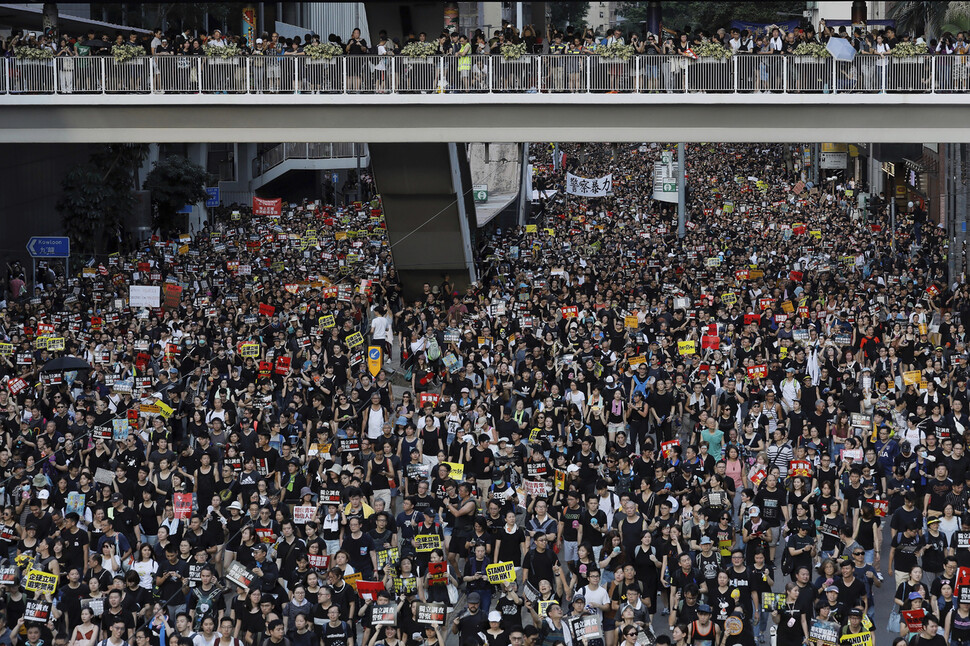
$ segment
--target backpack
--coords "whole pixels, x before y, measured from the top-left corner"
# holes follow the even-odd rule
[[[441,351],[436,338],[434,336],[430,336],[426,352],[427,357],[429,361],[437,361],[441,356]]]

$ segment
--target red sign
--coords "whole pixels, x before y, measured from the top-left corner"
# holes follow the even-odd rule
[[[265,361],[260,361],[258,365],[259,375],[261,377],[268,377],[270,373],[273,368],[273,363]]]
[[[268,199],[259,198],[254,196],[252,209],[254,215],[280,216],[282,212],[282,198]]]
[[[669,459],[671,456],[673,447],[680,446],[680,441],[675,439],[661,443],[661,451],[662,455],[665,459]]]
[[[440,399],[439,395],[431,393],[421,393],[419,397],[419,403],[422,408],[424,407],[426,403],[430,403],[434,406],[438,405]]]
[[[747,368],[747,373],[750,378],[763,378],[767,377],[767,367],[764,363],[759,365],[751,366]]]
[[[718,349],[720,341],[719,336],[703,335],[701,341],[701,345],[702,349]]]
[[[286,375],[290,368],[291,361],[290,357],[285,357],[281,356],[276,359],[275,366],[275,373],[279,375]]]
[[[771,298],[760,298],[759,301],[759,306],[761,310],[765,310],[771,308],[775,300]]]
[[[563,306],[561,310],[563,318],[569,319],[578,317],[578,306]]]
[[[176,493],[174,496],[174,517],[177,519],[188,520],[191,516],[193,500],[193,493]]]
[[[873,506],[874,510],[876,516],[880,517],[884,517],[888,514],[888,510],[889,506],[888,500],[874,499],[867,499],[867,502]]]
[[[917,633],[923,630],[922,620],[926,613],[925,608],[918,608],[920,609],[905,610],[901,611],[902,617],[906,624],[908,629],[912,633]]]
[[[744,314],[744,325],[753,324],[759,324],[760,320],[760,315],[756,314]]]
[[[258,309],[259,315],[272,316],[275,312],[275,307],[264,303],[260,303]]]
[[[181,299],[182,290],[181,286],[169,283],[164,286],[164,306],[167,308],[175,308],[179,307]]]
[[[789,275],[789,279],[796,282],[801,282],[803,279],[803,272],[799,271],[791,271]]]
[[[21,392],[28,387],[28,383],[23,379],[18,377],[8,381],[8,389],[12,394],[17,395]]]

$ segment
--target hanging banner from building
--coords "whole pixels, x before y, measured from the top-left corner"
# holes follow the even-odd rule
[[[612,192],[612,174],[607,175],[599,178],[584,178],[567,173],[566,182],[566,193],[583,197],[602,197],[607,195]]]
[[[268,199],[259,198],[254,196],[252,208],[254,215],[281,216],[282,210],[282,198]]]

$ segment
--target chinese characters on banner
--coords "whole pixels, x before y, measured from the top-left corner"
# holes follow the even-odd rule
[[[600,197],[608,195],[612,192],[612,174],[607,175],[599,178],[582,178],[567,172],[566,181],[566,193],[584,197]]]
[[[282,211],[282,198],[272,199],[267,199],[259,198],[254,196],[252,208],[254,215],[280,216]]]

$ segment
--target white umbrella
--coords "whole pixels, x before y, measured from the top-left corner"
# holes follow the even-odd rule
[[[833,37],[828,40],[826,48],[835,60],[849,61],[853,61],[857,52],[849,41],[842,38]]]

